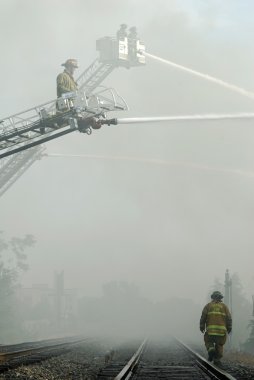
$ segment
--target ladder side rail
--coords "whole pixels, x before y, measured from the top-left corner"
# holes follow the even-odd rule
[[[96,78],[94,78],[94,81],[89,84],[88,84],[87,88],[87,92],[88,94],[92,93],[109,74],[113,71],[114,67],[115,66],[109,67],[108,67],[106,71],[102,73],[99,74],[101,75]]]
[[[0,152],[0,159],[4,157],[7,157],[15,153],[17,153],[30,148],[34,147],[43,143],[51,140],[65,135],[66,134],[76,131],[76,128],[70,128],[69,126],[69,128],[62,131],[58,131],[58,133],[52,135],[44,136],[43,138],[36,140],[34,139],[32,142],[28,143],[25,144],[18,147],[13,147],[10,149],[2,153]]]
[[[26,141],[31,140],[32,138],[40,136],[46,134],[46,132],[44,133],[39,130],[41,129],[36,129],[41,127],[37,126],[37,127],[31,128],[27,128],[27,130],[22,133],[18,131],[13,131],[11,135],[6,137],[0,137],[0,150],[5,148],[5,147],[20,143]],[[53,127],[48,127],[49,131],[55,130],[58,128],[51,126]],[[27,132],[27,134],[23,133]]]
[[[1,144],[0,145],[0,151],[7,148],[12,147],[19,144],[30,141],[34,139],[49,135],[57,130],[61,130],[66,127],[66,125],[59,128],[49,127],[48,127],[46,132],[44,133],[41,132],[36,130],[37,129],[31,129],[29,130],[29,134],[25,135],[16,135],[12,136],[12,139],[7,139]]]
[[[107,88],[103,86],[99,86],[101,87],[92,95],[99,97],[100,101],[104,101],[109,104],[108,105],[110,111],[112,107],[112,104],[115,111],[120,110],[129,110],[128,104],[126,102],[123,97],[119,95],[115,89],[111,88]],[[110,93],[111,97],[111,104],[108,103],[109,101],[109,97],[104,95],[105,92]],[[101,108],[104,108],[104,106],[100,105]]]
[[[71,115],[71,111],[67,109],[67,111],[62,112],[54,115],[53,116],[49,115],[49,117],[45,119],[40,116],[42,115],[39,115],[40,119],[38,121],[38,117],[37,115],[36,120],[29,124],[30,123],[21,124],[21,128],[16,122],[16,126],[6,131],[4,130],[0,131],[0,142],[12,137],[13,136],[19,135],[30,131],[36,130],[40,131],[40,128],[46,128],[54,129],[54,123],[60,120],[58,119],[61,118],[65,118]]]
[[[67,111],[66,110],[67,114],[63,115],[68,118],[68,119],[64,119],[65,123],[60,127],[55,129],[56,128],[50,126],[45,129],[45,133],[42,133],[38,130],[33,126],[29,132],[29,136],[26,136],[26,138],[21,138],[14,140],[6,140],[2,146],[0,144],[0,158],[7,157],[13,154],[27,149],[43,143],[59,137],[71,132],[77,131],[77,127],[70,125],[69,118],[72,118],[72,112]],[[91,117],[91,114],[97,116],[101,114],[101,110],[97,109],[92,111],[88,110],[82,113],[84,119]]]
[[[19,128],[14,128],[6,132],[2,133],[0,133],[0,144],[2,142],[1,141],[5,141],[13,137],[20,136],[25,133],[30,132],[34,132],[42,134],[46,134],[46,131],[41,131],[41,128],[49,128],[50,130],[55,129],[56,129],[56,126],[54,126],[54,123],[59,120],[59,117],[66,117],[69,115],[71,115],[71,111],[66,111],[68,112],[63,113],[60,115],[56,115],[46,120],[40,119],[42,120],[37,120],[34,122],[25,126],[23,126]]]
[[[29,109],[22,112],[17,113],[8,117],[1,119],[0,129],[0,133],[3,133],[8,131],[8,130],[16,127],[17,129],[20,125],[22,126],[26,126],[30,122],[37,121],[39,116],[40,118],[40,113],[43,108],[44,110],[46,106],[50,105],[55,107],[55,104],[56,100],[51,101],[47,102],[35,107]]]
[[[19,112],[2,119],[1,120],[2,123],[4,120],[13,118],[18,117],[23,114],[31,111],[38,110],[39,110],[51,104],[51,105],[56,102],[56,99],[54,99],[36,106],[37,107],[33,107],[28,109],[24,111]]]
[[[27,118],[28,119],[20,119],[14,120],[14,118],[10,118],[5,120],[5,124],[0,130],[0,135],[4,136],[4,135],[8,136],[8,134],[14,130],[23,129],[21,128],[26,128],[27,125],[29,125],[29,122],[32,123],[39,119],[37,114],[36,116]]]
[[[79,88],[81,89],[85,88],[86,90],[87,93],[89,88],[90,93],[91,91],[91,86],[93,89],[103,81],[108,74],[112,71],[115,66],[111,64],[104,63],[100,63],[100,64],[97,68],[87,80],[82,83]]]
[[[97,70],[100,63],[99,58],[95,59],[89,67],[77,78],[76,82],[77,82],[79,87],[82,86],[83,88],[83,83],[90,79],[91,78],[94,72]]]

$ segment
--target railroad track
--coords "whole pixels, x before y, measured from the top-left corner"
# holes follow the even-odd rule
[[[75,345],[81,344],[86,341],[87,342],[90,338],[72,337],[67,337],[69,338],[64,338],[48,340],[37,342],[30,342],[12,345],[0,346],[0,373],[4,372],[11,369],[16,368],[22,365],[27,365],[37,363],[55,356],[61,355],[67,352]]]
[[[14,344],[4,345],[0,344],[0,353],[10,352],[31,348],[37,348],[39,347],[52,345],[61,343],[70,342],[70,340],[75,340],[73,341],[80,339],[80,337],[78,336],[69,336],[71,337],[54,338],[41,340],[35,341],[28,341]]]
[[[236,378],[210,363],[204,358],[186,345],[175,338],[169,343],[150,343],[143,341],[133,355],[128,357],[128,352],[122,353],[122,355],[114,360],[99,373],[97,377],[100,380],[121,380],[125,379],[142,380],[174,379],[183,380],[199,380],[203,379],[210,380],[233,380]],[[123,359],[125,354],[125,364]]]

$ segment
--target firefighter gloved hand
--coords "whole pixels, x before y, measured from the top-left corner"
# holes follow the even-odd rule
[[[232,329],[230,328],[227,329],[228,334],[230,334],[232,331]]]
[[[205,331],[205,329],[204,328],[200,328],[201,333],[204,333]]]

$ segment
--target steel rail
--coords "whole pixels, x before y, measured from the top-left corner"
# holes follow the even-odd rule
[[[129,379],[138,364],[146,346],[147,340],[148,339],[145,339],[140,346],[136,352],[124,367],[114,379],[114,380],[118,380]]]
[[[208,377],[214,380],[236,380],[236,378],[209,362],[204,358],[196,352],[194,351],[184,343],[178,339],[174,337],[174,339],[178,346],[187,352],[188,356],[192,357],[194,364],[193,371],[195,367]],[[117,380],[126,380],[131,379],[134,374],[135,379],[141,377],[143,380],[144,376],[148,377],[147,372],[142,374],[142,369],[140,373],[134,373],[138,366],[141,357],[147,344],[147,340],[144,340],[143,342],[136,352],[128,362],[118,374],[116,377],[112,377],[112,379]],[[182,370],[185,375],[186,380],[188,376],[191,375],[190,379],[195,375],[194,371],[189,372],[191,367],[182,366]],[[167,372],[168,376],[175,376],[175,370],[178,369],[177,376],[181,376],[179,372],[180,367],[179,365],[175,366],[173,364],[172,368],[172,372]],[[170,371],[171,365],[169,366],[165,366],[166,371]],[[185,368],[187,372],[185,373]],[[146,366],[143,367],[146,368]]]
[[[237,380],[236,378],[209,362],[199,354],[191,349],[191,348],[181,341],[179,339],[175,338],[176,341],[178,345],[179,345],[183,348],[195,359],[198,366],[206,373],[211,376],[212,376],[212,379],[225,380]]]
[[[66,348],[72,345],[80,344],[81,343],[88,340],[90,338],[83,338],[81,339],[67,342],[63,342],[51,345],[37,347],[33,348],[25,349],[9,352],[4,352],[0,353],[0,365],[9,361],[13,359],[24,357],[25,358],[33,354],[49,352],[51,350],[55,350],[61,348]],[[0,367],[0,371],[1,373],[1,369]]]

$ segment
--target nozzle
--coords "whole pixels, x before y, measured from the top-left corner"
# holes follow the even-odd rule
[[[105,124],[109,126],[110,125],[117,125],[118,123],[117,118],[113,118],[111,119],[102,119],[99,121],[101,125],[104,125]]]

